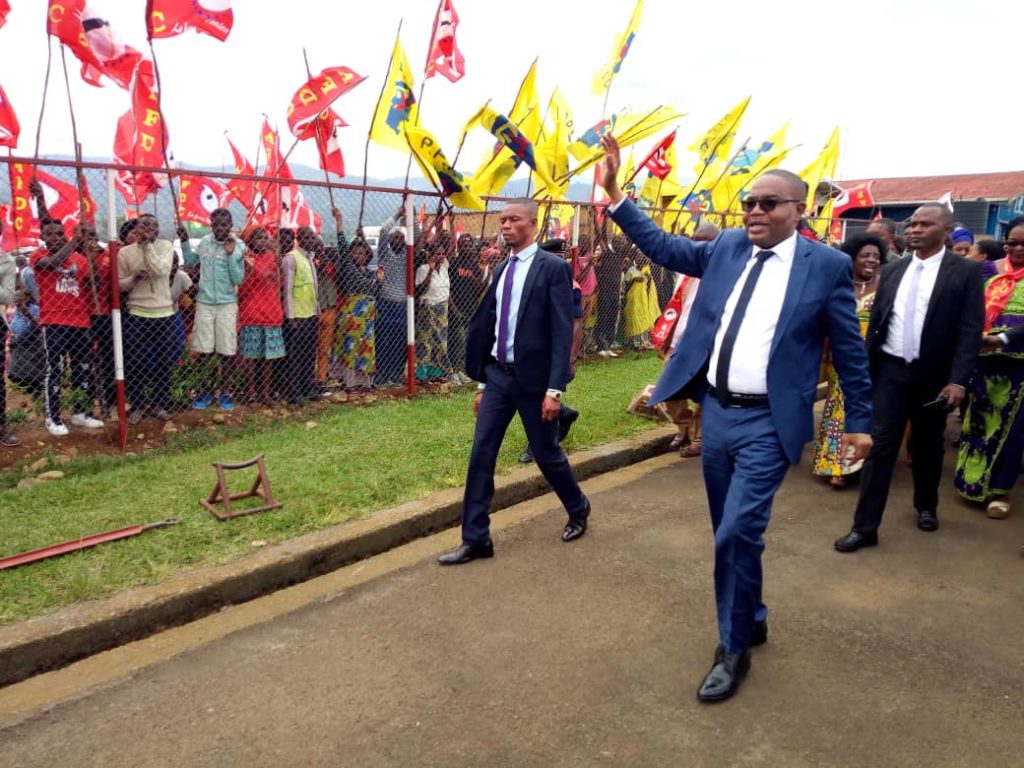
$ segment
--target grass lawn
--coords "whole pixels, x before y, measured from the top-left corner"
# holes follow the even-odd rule
[[[136,457],[97,457],[77,459],[62,468],[67,477],[34,488],[0,491],[0,557],[108,530],[175,517],[180,525],[48,561],[0,573],[0,624],[13,622],[82,600],[100,597],[129,586],[155,583],[181,570],[222,563],[253,549],[253,542],[278,542],[443,489],[462,485],[472,436],[471,389],[450,396],[383,402],[368,408],[335,407],[319,417],[315,430],[299,424],[252,423],[242,434],[217,443],[150,453]],[[581,365],[565,401],[582,412],[565,446],[570,452],[650,429],[654,423],[624,413],[631,395],[657,378],[661,363],[653,356]],[[275,497],[284,503],[284,508],[220,524],[197,501],[210,493],[215,479],[211,461],[241,461],[264,452]],[[517,418],[499,456],[499,471],[511,469],[525,445],[525,436]],[[232,489],[242,490],[254,474],[232,473]]]

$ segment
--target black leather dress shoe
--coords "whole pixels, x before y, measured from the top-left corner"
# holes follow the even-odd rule
[[[489,558],[493,557],[494,553],[492,542],[489,541],[479,544],[464,543],[457,549],[442,555],[438,557],[438,563],[445,566],[450,565],[459,565],[464,564],[476,559]]]
[[[697,692],[697,696],[700,701],[707,703],[722,701],[729,698],[735,694],[750,667],[750,655],[749,650],[739,654],[725,652],[724,647],[720,645],[716,651],[714,663]]]
[[[527,464],[534,463],[535,459],[531,448],[528,446],[520,455],[518,461],[523,464]]]
[[[567,543],[580,538],[584,535],[587,529],[589,515],[591,510],[589,499],[587,499],[587,505],[585,510],[581,516],[575,517],[571,517],[565,526],[562,533],[562,540]]]
[[[768,629],[767,620],[762,621],[755,621],[753,627],[750,643],[751,647],[763,645],[767,642],[768,636]]]
[[[559,443],[563,442],[567,436],[573,424],[579,418],[579,411],[565,406],[558,418],[558,436],[557,438]]]
[[[876,546],[878,542],[877,532],[863,533],[852,529],[848,534],[838,539],[834,542],[834,546],[837,551],[847,553],[851,553],[865,547]]]
[[[926,510],[922,510],[917,512],[917,526],[921,531],[930,532],[936,531],[939,527],[939,522],[935,512]]]

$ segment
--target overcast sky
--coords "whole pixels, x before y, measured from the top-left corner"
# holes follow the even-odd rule
[[[787,165],[797,171],[817,153],[835,125],[842,126],[841,178],[853,178],[1019,170],[1023,168],[1022,107],[1013,87],[1021,72],[1019,36],[1024,4],[991,0],[864,0],[849,2],[647,0],[643,24],[611,93],[610,107],[651,108],[664,102],[687,114],[679,123],[681,146],[686,146],[746,94],[754,97],[738,136],[762,139],[790,117],[790,142],[803,145]],[[340,133],[349,174],[361,173],[365,139],[399,22],[403,17],[402,39],[414,71],[422,73],[436,2],[432,0],[234,0],[235,26],[226,44],[192,33],[155,43],[163,81],[165,114],[176,158],[187,163],[232,167],[223,131],[253,160],[262,112],[268,114],[286,142],[285,110],[292,94],[306,79],[301,48],[307,48],[314,73],[329,65],[346,65],[368,78],[335,105],[350,125]],[[591,94],[591,82],[632,11],[632,0],[615,3],[578,0],[520,0],[512,5],[483,0],[455,0],[461,19],[457,38],[466,60],[467,75],[455,85],[438,76],[427,82],[420,119],[452,157],[463,122],[489,97],[506,112],[531,61],[539,55],[539,84],[543,99],[558,85],[574,111],[577,128],[590,126],[600,117],[601,99]],[[13,11],[0,33],[0,80],[23,125],[18,154],[31,155],[46,64],[45,0],[12,0]],[[72,93],[85,154],[110,157],[116,118],[129,108],[129,94],[111,83],[98,90],[80,80],[77,61],[69,53]],[[42,153],[71,153],[72,139],[57,45],[42,136]],[[144,0],[91,0],[124,41],[144,51]],[[373,143],[368,157],[371,177],[404,175],[406,157]],[[471,173],[489,142],[479,131],[463,152],[458,168]],[[315,166],[315,151],[310,142],[294,151],[293,160]]]

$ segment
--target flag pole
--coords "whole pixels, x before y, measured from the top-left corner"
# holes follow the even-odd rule
[[[79,224],[83,224],[85,212],[82,191],[82,183],[83,175],[81,166],[80,147],[78,140],[76,118],[72,99],[65,52],[62,45],[61,50],[61,57],[63,72],[66,88],[73,142],[75,148],[74,155],[76,162],[76,184],[79,196]]]
[[[727,131],[723,132],[712,148],[700,172],[687,193],[682,199],[680,206],[680,210],[677,214],[673,222],[673,227],[677,226],[681,210],[695,191],[698,185],[703,178],[715,156],[717,150],[721,145],[731,134],[732,130],[736,124],[735,122]]]
[[[47,32],[48,47],[47,60],[42,96],[35,140],[34,159],[38,162],[40,145],[42,124],[46,104],[51,71],[52,57],[52,36]],[[37,163],[33,163],[33,181],[36,177],[36,171]]]
[[[374,126],[376,122],[377,111],[388,85],[388,78],[394,58],[394,52],[398,42],[402,25],[402,19],[400,19],[396,35],[396,44],[392,49],[390,56],[387,70],[370,125],[364,149],[364,162],[362,188],[358,218],[357,223],[357,229],[361,229],[363,225],[363,219],[365,207],[366,193],[366,188],[368,177],[368,153]]]
[[[167,148],[168,138],[168,133],[162,110],[162,86],[159,66],[154,47],[152,37],[148,37],[148,45],[152,59],[157,90],[157,110],[160,114],[161,134],[161,151],[168,182],[168,186],[171,192],[173,201],[172,212],[172,220],[174,225],[175,237],[181,224],[178,213],[180,201],[179,194],[175,188],[170,166]],[[153,199],[159,196],[158,190]]]
[[[318,154],[326,147],[325,140],[321,133],[322,129],[318,116],[314,121]],[[330,182],[328,171],[323,167],[324,179],[327,186],[330,204],[333,211],[336,207]],[[308,58],[307,50],[303,46],[303,56],[308,80],[312,79],[311,71]]]
[[[424,74],[424,79],[421,86],[418,98],[416,103],[417,107],[416,123],[416,127],[418,127],[420,123],[420,111],[422,108],[422,103],[426,82],[426,77]],[[407,164],[407,168],[405,176],[404,187],[408,189],[412,162],[413,161],[412,154],[410,153]],[[452,165],[454,169],[454,160]]]

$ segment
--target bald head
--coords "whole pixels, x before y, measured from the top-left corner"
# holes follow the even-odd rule
[[[952,227],[954,219],[953,214],[946,205],[939,203],[928,203],[919,207],[918,211],[929,211],[933,216],[937,216],[943,224]]]
[[[710,222],[703,222],[695,229],[692,239],[695,241],[701,242],[714,240],[720,233],[719,227]]]

